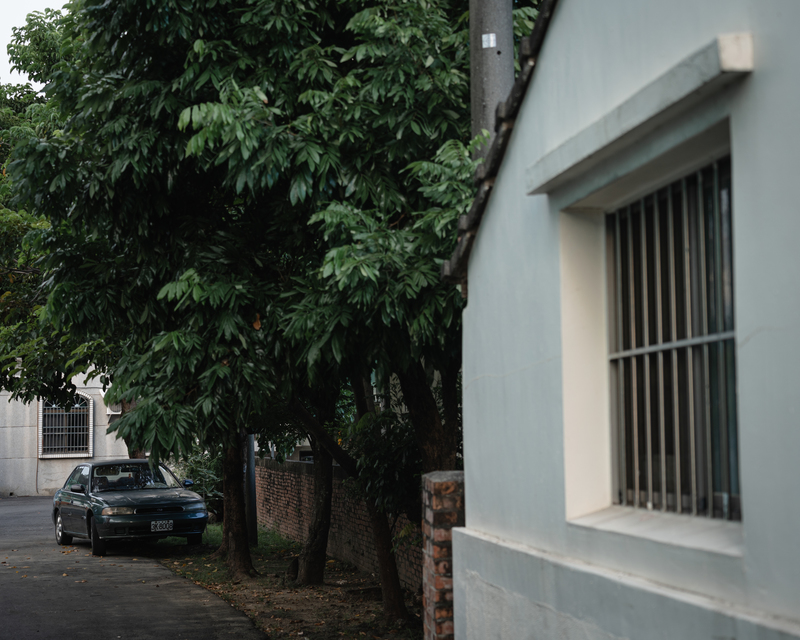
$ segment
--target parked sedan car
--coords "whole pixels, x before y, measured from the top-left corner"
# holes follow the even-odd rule
[[[164,464],[151,466],[144,458],[81,463],[73,471],[62,488],[55,492],[52,513],[56,540],[59,545],[71,544],[73,537],[90,539],[93,555],[105,555],[107,541],[118,539],[156,539],[172,536],[186,537],[189,544],[200,544],[208,519],[208,513],[202,497],[188,488],[193,484],[191,480],[179,481]]]

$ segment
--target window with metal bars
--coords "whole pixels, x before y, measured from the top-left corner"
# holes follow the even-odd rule
[[[738,457],[732,232],[731,159],[727,156],[607,215],[610,334],[610,369],[612,416],[616,441],[616,502],[623,505],[734,520],[741,520]]]
[[[43,402],[41,412],[40,439],[40,457],[74,457],[91,455],[92,422],[90,418],[91,404],[89,399],[80,395],[76,395],[69,409],[48,401]]]

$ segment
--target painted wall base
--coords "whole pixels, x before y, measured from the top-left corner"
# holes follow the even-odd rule
[[[686,639],[787,640],[800,638],[800,622],[763,615],[690,591],[690,585],[683,591],[664,587],[654,582],[511,543],[464,528],[453,529],[455,640],[618,640],[667,640]]]

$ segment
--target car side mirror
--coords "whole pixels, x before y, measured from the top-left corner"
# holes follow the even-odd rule
[[[188,479],[184,479],[182,484],[183,484],[184,487],[188,488],[193,486],[194,484],[193,480]]]
[[[80,484],[73,484],[69,487],[71,492],[80,493],[85,493],[85,489],[84,485]]]

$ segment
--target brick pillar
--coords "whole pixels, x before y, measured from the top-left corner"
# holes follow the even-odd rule
[[[452,527],[465,525],[464,494],[464,476],[462,471],[441,471],[423,475],[423,521],[422,526],[424,547],[423,590],[424,640],[452,640],[454,636],[453,623],[452,550]]]

